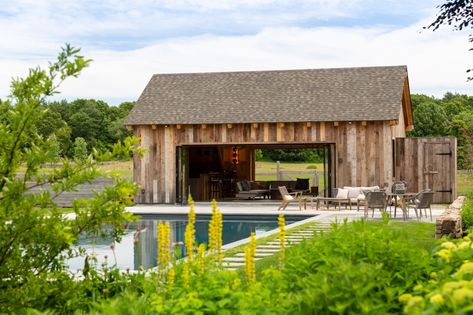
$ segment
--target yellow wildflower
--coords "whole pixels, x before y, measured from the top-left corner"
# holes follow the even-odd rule
[[[182,278],[183,280],[183,286],[186,288],[190,287],[189,286],[189,282],[190,274],[189,267],[186,263],[183,268]]]
[[[174,268],[170,268],[168,274],[168,281],[169,287],[173,288],[172,287],[174,286],[175,276],[175,272]]]
[[[473,290],[465,287],[463,287],[458,289],[453,292],[453,299],[456,303],[460,304],[464,304],[466,302],[471,303],[471,302],[473,299]]]
[[[255,259],[254,259],[256,247],[256,242],[255,238],[254,233],[251,233],[249,245],[245,248],[245,272],[249,283],[253,283],[254,282],[256,277],[255,270]]]
[[[189,196],[188,202],[190,205],[190,209],[188,215],[188,222],[186,226],[185,232],[185,236],[184,237],[185,239],[184,244],[185,242],[187,256],[189,261],[193,260],[194,253],[195,235],[195,205],[193,200],[191,196]]]
[[[410,314],[416,314],[420,313],[424,306],[424,301],[422,297],[418,296],[413,296],[408,300],[407,304],[404,309],[405,313]]]
[[[284,215],[280,214],[278,218],[279,234],[279,268],[282,270],[284,266],[285,258],[285,220]]]
[[[466,249],[470,248],[471,244],[471,242],[466,240],[461,242],[458,245],[458,249]]]
[[[217,207],[215,198],[212,202],[212,215],[211,219],[209,223],[209,252],[219,264],[221,263],[222,255],[221,256],[222,246],[222,232],[223,224],[222,215],[220,211]]]
[[[461,280],[463,281],[456,281],[448,282],[444,284],[442,289],[445,294],[450,294],[457,289],[462,287],[468,283],[469,282],[465,281]]]
[[[457,246],[452,242],[448,241],[441,244],[441,246],[442,248],[447,249],[453,250],[457,248]]]
[[[464,274],[468,274],[473,273],[473,262],[467,262],[463,263],[459,270],[460,272]]]
[[[445,302],[444,298],[442,294],[437,293],[437,294],[434,295],[430,297],[430,302],[433,304],[443,304]]]
[[[203,272],[205,267],[205,243],[204,245],[203,243],[198,246],[198,265],[201,272]]]
[[[399,300],[400,302],[405,304],[406,303],[412,298],[412,295],[407,293],[406,294],[402,294],[399,298]]]
[[[450,262],[452,255],[451,251],[447,249],[441,249],[435,254],[440,257],[445,261],[448,262]]]
[[[171,262],[170,243],[170,228],[169,221],[165,223],[159,223],[158,226],[158,267],[163,270],[167,268]]]

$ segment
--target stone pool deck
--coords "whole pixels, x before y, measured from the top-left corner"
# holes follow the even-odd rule
[[[307,210],[299,210],[298,205],[294,204],[289,205],[284,211],[277,211],[281,202],[269,200],[258,200],[245,202],[239,201],[228,201],[218,202],[217,206],[223,214],[258,216],[283,214],[293,216],[300,216],[314,215],[312,219],[316,222],[323,222],[327,223],[345,219],[354,220],[363,218],[364,214],[363,210],[357,211],[354,206],[352,210],[343,208],[340,210],[332,207],[328,210],[324,209],[314,210],[308,205]],[[156,205],[137,205],[130,207],[126,210],[135,214],[150,215],[157,214],[161,215],[165,214],[169,215],[176,214],[184,215],[188,213],[189,209],[189,205],[154,204]],[[207,215],[211,214],[211,202],[196,202],[195,207],[196,214],[203,214]],[[435,223],[436,218],[440,215],[447,206],[445,205],[432,205],[432,212],[433,219],[422,217],[422,222],[430,222]],[[402,212],[398,207],[396,217],[392,217],[393,220],[402,221]],[[410,210],[408,221],[416,221],[414,210]],[[374,215],[374,219],[380,219],[381,215],[379,211],[375,211]],[[394,216],[394,206],[390,211]],[[370,210],[368,219],[372,219]]]

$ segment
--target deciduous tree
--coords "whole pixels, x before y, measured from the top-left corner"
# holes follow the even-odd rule
[[[79,54],[79,49],[66,45],[59,54],[58,58],[45,69],[37,68],[31,69],[25,78],[14,79],[11,85],[11,96],[0,103],[0,313],[16,313],[28,307],[44,308],[53,307],[57,309],[71,307],[67,302],[74,294],[75,283],[65,271],[64,260],[80,254],[72,246],[77,243],[79,236],[85,234],[94,236],[106,235],[118,240],[124,231],[124,221],[133,219],[130,214],[123,211],[129,195],[133,195],[137,187],[131,182],[109,174],[114,180],[115,186],[107,188],[91,200],[75,200],[72,210],[76,217],[65,219],[55,204],[55,197],[65,191],[70,190],[85,181],[90,181],[101,175],[97,165],[103,156],[96,151],[91,159],[73,162],[66,159],[62,160],[62,166],[49,172],[42,172],[42,165],[55,158],[56,145],[53,137],[43,137],[38,131],[36,125],[45,115],[44,107],[46,98],[58,92],[58,87],[62,81],[70,77],[77,77],[90,62]],[[106,223],[110,228],[104,230],[101,225]],[[129,141],[130,145],[137,142]]]

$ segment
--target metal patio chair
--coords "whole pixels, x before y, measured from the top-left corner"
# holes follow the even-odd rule
[[[427,209],[429,209],[430,213],[430,219],[432,222],[432,212],[431,205],[433,201],[433,197],[434,193],[429,189],[418,193],[415,197],[412,203],[407,204],[407,209],[413,208],[415,212],[417,219],[422,218],[422,209],[424,209],[425,213],[425,217],[427,217]],[[419,210],[419,216],[417,211],[417,210]]]
[[[379,208],[380,212],[386,212],[387,202],[387,196],[385,192],[383,191],[367,191],[365,194],[365,218],[367,218],[369,209],[372,209],[372,217],[374,217],[374,210]]]

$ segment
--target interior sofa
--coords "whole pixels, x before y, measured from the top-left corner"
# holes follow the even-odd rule
[[[237,186],[238,190],[235,197],[238,199],[242,199],[269,198],[270,196],[270,189],[262,182],[253,182],[246,180],[241,181],[237,182]]]

